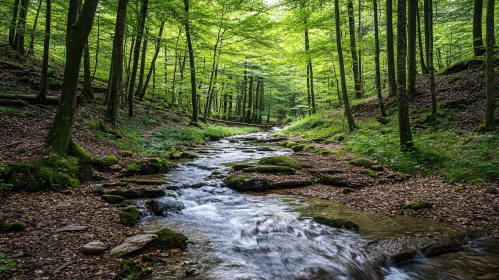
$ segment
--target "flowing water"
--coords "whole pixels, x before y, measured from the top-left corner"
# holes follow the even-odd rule
[[[188,256],[193,259],[198,259],[198,267],[192,278],[199,279],[448,279],[470,279],[466,275],[453,277],[453,270],[469,262],[448,265],[446,260],[438,261],[425,259],[415,260],[400,266],[385,266],[377,263],[375,254],[364,249],[369,240],[353,232],[330,228],[306,219],[297,219],[299,215],[290,205],[286,196],[277,194],[261,195],[241,194],[225,187],[221,179],[210,175],[215,171],[226,174],[233,163],[253,163],[266,156],[292,154],[291,150],[270,146],[272,150],[256,146],[243,140],[268,138],[268,134],[250,134],[242,138],[234,137],[212,143],[200,149],[198,159],[180,164],[177,169],[166,175],[170,190],[168,196],[159,200],[174,200],[181,201],[185,207],[180,213],[172,213],[164,218],[150,217],[143,222],[141,228],[151,231],[166,226],[172,228],[188,236],[191,242],[188,249]],[[497,263],[497,251],[489,252],[471,251],[482,256],[492,255],[492,261]],[[469,255],[463,254],[464,259]]]

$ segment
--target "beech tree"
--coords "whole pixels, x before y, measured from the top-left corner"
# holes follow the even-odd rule
[[[486,50],[485,49],[483,41],[482,28],[483,3],[483,0],[474,0],[473,17],[473,26],[472,30],[473,40],[473,45],[474,55],[476,56],[480,56],[484,55]]]
[[[496,85],[495,80],[496,76],[495,69],[495,55],[494,48],[495,44],[494,29],[494,22],[495,24],[494,16],[495,0],[487,0],[486,27],[486,103],[485,122],[484,126],[486,131],[496,131],[495,118],[495,112],[496,108],[495,104],[496,100]]]
[[[393,21],[393,5],[392,0],[386,0],[386,16],[387,50],[387,57],[388,79],[390,94],[390,96],[395,96],[397,93],[397,82],[395,78],[395,67],[394,44]]]

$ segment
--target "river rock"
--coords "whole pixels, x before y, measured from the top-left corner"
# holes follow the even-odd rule
[[[238,191],[265,191],[269,190],[270,186],[270,182],[268,180],[264,179],[257,179],[251,178],[247,176],[237,176],[234,175],[227,177],[224,181],[227,185],[229,188],[234,189]]]
[[[110,253],[111,256],[124,256],[141,249],[147,245],[150,242],[158,238],[158,236],[154,234],[140,234],[142,235],[138,235],[130,237],[125,239],[125,242],[118,246],[112,249]]]
[[[81,249],[82,253],[86,255],[97,255],[102,254],[107,250],[108,246],[103,243],[104,242],[98,241],[94,241],[84,245]]]
[[[184,204],[180,201],[174,198],[170,197],[164,197],[164,198],[157,200],[152,200],[147,202],[146,205],[147,209],[157,216],[166,216],[173,213],[179,213],[185,208]]]
[[[84,231],[88,229],[89,228],[88,226],[70,225],[56,230],[56,232],[75,232]]]

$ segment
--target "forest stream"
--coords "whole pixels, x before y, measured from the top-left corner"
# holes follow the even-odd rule
[[[199,158],[181,163],[167,175],[167,196],[159,199],[163,203],[173,205],[171,213],[165,217],[148,216],[139,226],[146,231],[152,231],[167,226],[188,236],[191,243],[186,254],[182,256],[186,264],[190,264],[188,279],[499,279],[497,268],[499,261],[499,239],[480,239],[471,242],[460,252],[441,255],[433,258],[418,257],[396,265],[379,261],[379,253],[366,250],[372,236],[345,230],[336,229],[315,223],[312,219],[302,219],[293,202],[302,198],[282,193],[270,193],[265,195],[243,194],[225,187],[221,176],[212,176],[214,170],[227,175],[231,165],[238,163],[253,163],[262,157],[291,154],[292,150],[271,145],[257,146],[250,139],[264,139],[272,136],[267,133],[256,133],[248,135],[232,137],[211,143],[198,149]],[[433,226],[431,222],[413,218],[400,217],[406,221]],[[171,279],[166,276],[157,275],[155,279]],[[400,231],[405,229],[393,227],[394,232]]]

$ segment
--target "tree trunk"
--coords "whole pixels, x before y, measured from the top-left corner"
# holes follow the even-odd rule
[[[251,118],[252,105],[253,99],[253,75],[251,75],[249,81],[248,100],[246,112],[246,117],[245,122],[249,123]]]
[[[356,127],[350,108],[347,89],[346,83],[346,79],[343,54],[341,43],[341,26],[339,10],[339,0],[335,0],[335,7],[336,35],[336,39],[338,56],[340,67],[341,85],[344,104],[345,115],[347,119],[350,131],[353,131]]]
[[[248,73],[246,67],[245,65],[245,67],[243,80],[242,97],[242,103],[240,107],[240,111],[241,121],[244,122],[244,120],[246,112],[246,108],[247,92],[247,77]]]
[[[396,96],[397,92],[397,82],[395,78],[395,67],[394,44],[393,20],[392,13],[393,15],[393,4],[392,0],[386,0],[386,13],[387,35],[387,65],[388,71],[389,93],[390,97]]]
[[[13,13],[11,21],[9,28],[9,45],[12,47],[14,47],[14,42],[16,34],[16,29],[17,19],[19,12],[19,8],[20,0],[14,0],[13,9]]]
[[[435,88],[435,76],[434,74],[435,70],[433,62],[433,5],[432,0],[424,0],[424,8],[425,18],[424,16],[425,24],[425,34],[427,53],[427,57],[428,67],[430,79],[430,83],[431,109],[431,114],[430,118],[433,125],[436,124],[437,116],[437,104]]]
[[[305,28],[304,34],[305,40],[305,49],[307,57],[307,78],[308,100],[308,104],[311,109],[312,114],[315,114],[316,110],[315,100],[314,89],[313,73],[312,60],[310,56],[310,44],[309,31],[307,25],[307,19],[304,20]]]
[[[111,88],[105,116],[105,121],[115,127],[117,124],[117,120],[119,101],[119,92],[121,91],[123,67],[123,43],[125,30],[128,0],[119,0],[118,5],[115,29],[113,43],[113,49],[111,70],[112,74],[111,79]]]
[[[375,46],[375,82],[377,95],[381,114],[384,118],[386,115],[381,88],[380,67],[380,46],[379,41],[378,18],[378,13],[377,0],[373,0],[374,16],[374,24]]]
[[[358,34],[357,38],[358,44],[358,65],[359,77],[359,81],[361,92],[361,96],[364,97],[364,90],[363,86],[364,86],[362,58],[362,50],[360,46],[361,45],[362,35],[362,23],[361,18],[362,4],[362,0],[359,0],[358,3]]]
[[[50,45],[51,23],[51,0],[46,0],[46,22],[45,26],[44,45],[43,55],[42,70],[41,78],[40,83],[40,89],[38,98],[42,103],[46,99],[47,93],[47,83],[48,73],[49,53]]]
[[[397,34],[397,84],[398,114],[400,138],[400,144],[402,151],[408,151],[414,149],[409,119],[408,99],[406,87],[406,64],[407,54],[406,21],[407,12],[406,7],[406,0],[398,0],[398,11]]]
[[[82,93],[82,97],[87,100],[94,101],[95,101],[95,97],[93,91],[91,75],[90,56],[88,42],[85,44],[83,57],[84,61],[84,87]]]
[[[408,96],[412,97],[416,95],[416,87],[415,87],[417,71],[416,58],[416,40],[417,32],[416,34],[417,22],[417,0],[408,0]]]
[[[152,74],[155,69],[155,64],[161,48],[161,38],[163,33],[165,22],[165,20],[162,20],[161,23],[157,41],[156,43],[156,47],[155,54],[151,63],[151,65],[146,78],[144,85],[140,94],[140,100],[143,100],[146,93],[147,88],[150,81],[151,77]]]
[[[100,18],[101,16],[99,11],[97,19],[97,39],[96,46],[95,59],[95,63],[93,72],[92,77],[92,82],[93,82],[95,77],[98,65],[99,60],[98,60],[100,48]]]
[[[359,76],[359,67],[358,63],[356,43],[355,36],[355,26],[353,6],[353,1],[349,0],[348,3],[349,30],[350,38],[350,43],[352,58],[352,64],[354,76],[355,90],[355,94],[356,98],[360,98],[362,97],[362,93],[360,81]]]
[[[34,54],[34,40],[37,24],[42,4],[42,0],[39,0],[39,3],[37,11],[34,22],[33,28],[31,34],[30,43],[28,49],[27,56]]]
[[[485,130],[491,132],[496,130],[495,121],[495,112],[496,108],[495,104],[496,100],[496,89],[495,78],[496,78],[494,66],[495,59],[494,44],[495,46],[494,29],[494,12],[495,0],[488,0],[487,4],[486,23],[486,63],[487,61],[486,70],[486,102],[485,125]]]
[[[21,7],[19,15],[19,21],[18,19],[17,29],[13,45],[13,49],[19,52],[19,53],[22,58],[25,54],[25,28],[28,9],[30,1],[28,0],[21,0]]]
[[[190,15],[189,14],[189,0],[184,0],[184,9],[186,16],[185,22],[186,38],[188,49],[189,55],[189,59],[191,87],[191,93],[192,113],[192,117],[191,122],[197,126],[198,120],[198,109],[197,98],[196,77],[196,73],[193,47],[191,39],[191,33],[189,19]]]
[[[128,113],[129,117],[134,117],[134,97],[135,83],[137,72],[140,53],[140,48],[144,32],[145,22],[147,14],[148,0],[142,0],[142,4],[139,18],[137,28],[137,32],[134,49],[133,65],[131,71],[130,78],[130,82],[128,92]]]
[[[144,84],[145,67],[146,61],[147,48],[148,42],[149,32],[149,28],[147,28],[145,32],[145,36],[143,38],[143,43],[141,55],[141,59],[139,75],[139,79],[136,94],[134,94],[142,100],[143,97],[141,95]]]
[[[418,38],[418,44],[419,48],[420,62],[422,73],[424,75],[429,73],[425,62],[425,58],[423,48],[422,35],[421,30],[420,13],[419,4],[419,0],[417,3],[417,18]]]
[[[62,88],[62,94],[56,115],[50,131],[46,139],[46,144],[54,149],[57,153],[65,154],[68,150],[71,139],[72,129],[74,122],[74,116],[76,108],[76,104],[78,84],[78,80],[80,69],[83,49],[87,40],[92,27],[97,6],[99,0],[86,0],[82,8],[80,16],[71,27],[69,32],[66,53],[66,60],[64,72],[64,78]],[[74,3],[78,0],[70,0],[70,8]]]
[[[260,100],[259,113],[259,118],[258,123],[261,124],[262,124],[262,115],[264,114],[265,106],[265,102],[264,98],[265,94],[265,81],[262,77],[261,86]]]
[[[483,41],[482,28],[482,22],[483,4],[483,0],[474,0],[473,26],[472,32],[473,38],[473,43],[474,55],[476,56],[480,56],[484,55],[486,50],[485,49]]]

